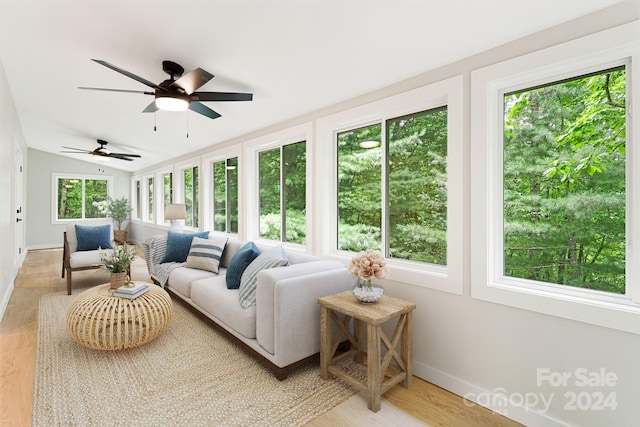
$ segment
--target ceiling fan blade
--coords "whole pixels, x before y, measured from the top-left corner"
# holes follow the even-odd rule
[[[120,153],[115,153],[111,152],[110,155],[113,156],[128,157],[141,158],[141,155],[136,154]]]
[[[92,153],[89,151],[67,151],[61,150],[60,153],[64,153],[79,154]]]
[[[135,80],[146,85],[155,89],[162,90],[164,91],[165,89],[148,80],[129,72],[114,65],[102,60],[92,59],[93,61],[122,74]]]
[[[89,90],[104,91],[115,92],[134,93],[138,93],[148,95],[154,95],[154,92],[144,91],[129,90],[115,89],[104,88],[88,87],[78,87],[78,89]]]
[[[131,161],[133,161],[133,159],[126,157],[115,155],[112,152],[111,155],[107,156],[108,157],[114,158],[122,160]]]
[[[150,113],[158,111],[158,109],[155,103],[155,100],[149,104],[142,112],[145,113]]]
[[[87,150],[74,147],[62,146],[61,148],[69,149],[71,150],[75,150],[80,153],[87,153],[92,152]]]
[[[191,110],[198,113],[210,118],[213,119],[220,117],[221,115],[208,107],[201,103],[196,101],[191,101],[189,109]]]
[[[205,84],[214,77],[212,74],[200,68],[196,68],[172,83],[170,86],[176,86],[182,88],[188,94],[192,94],[196,90]]]
[[[197,101],[252,101],[253,95],[252,93],[244,93],[222,92],[196,92],[191,94],[192,100]]]

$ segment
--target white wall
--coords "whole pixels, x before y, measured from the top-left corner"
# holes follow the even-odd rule
[[[16,149],[22,152],[25,165],[28,157],[26,146],[21,127],[15,107],[12,95],[9,89],[2,61],[0,59],[0,319],[4,313],[12,291],[16,274],[22,258],[18,258],[18,266],[14,265],[15,253],[14,241],[15,235],[15,222],[16,216],[13,211],[15,202],[14,162]]]
[[[27,227],[26,236],[26,244],[28,249],[34,249],[58,247],[62,247],[65,225],[51,224],[52,189],[52,172],[71,174],[100,175],[113,176],[114,193],[113,198],[119,198],[124,196],[130,199],[130,183],[131,173],[93,163],[32,149],[29,149],[29,165],[27,177],[27,196],[28,208],[25,219]],[[120,161],[115,158],[110,161]]]
[[[417,302],[414,318],[414,370],[417,375],[458,394],[480,403],[528,425],[637,426],[640,413],[637,397],[640,393],[640,337],[633,334],[470,298],[470,261],[474,255],[470,249],[470,219],[473,213],[469,210],[471,174],[470,139],[471,128],[470,85],[471,71],[498,62],[632,21],[640,19],[640,2],[629,0],[607,9],[440,68],[384,89],[228,142],[222,145],[236,145],[253,138],[309,121],[314,121],[324,116],[458,75],[463,75],[465,112],[464,127],[464,250],[460,255],[464,260],[464,290],[462,296],[397,282],[385,282],[386,294]],[[538,381],[539,371],[566,376],[566,385],[553,386],[547,381]],[[139,223],[133,230],[135,240],[143,240],[147,235],[158,234],[157,229]],[[580,374],[590,374],[594,381],[608,379],[604,386],[582,386]],[[604,410],[587,409],[599,400],[600,394],[617,407],[605,406]],[[429,54],[428,44],[437,40],[424,43],[424,56]],[[195,154],[207,156],[205,150]]]

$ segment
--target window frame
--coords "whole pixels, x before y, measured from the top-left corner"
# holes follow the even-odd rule
[[[314,145],[313,138],[313,123],[309,122],[247,141],[244,143],[245,155],[244,161],[246,174],[248,181],[253,181],[253,185],[245,185],[245,196],[247,203],[245,212],[246,226],[246,239],[260,241],[272,244],[276,242],[288,248],[299,251],[313,252],[314,241],[323,239],[315,239],[311,233],[314,221],[314,214],[313,209],[306,209],[306,243],[303,244],[265,239],[260,237],[259,228],[260,224],[259,195],[259,166],[258,157],[260,152],[304,141],[306,145],[306,206],[313,207],[313,149]]]
[[[203,219],[203,226],[214,234],[218,234],[238,238],[243,234],[244,218],[242,214],[244,207],[244,173],[238,173],[238,233],[231,233],[214,230],[214,222],[213,218],[214,210],[214,201],[213,194],[214,188],[212,168],[214,163],[225,161],[232,158],[238,158],[238,168],[243,167],[243,160],[241,144],[216,151],[202,157],[202,169],[199,174],[201,178],[201,183],[202,187],[200,203]]]
[[[107,198],[114,198],[114,191],[113,176],[109,175],[76,174],[52,172],[52,184],[51,217],[51,224],[65,224],[73,222],[93,221],[97,219],[105,219],[103,218],[86,218],[84,194],[85,185],[84,182],[87,180],[107,180]],[[59,178],[78,179],[83,182],[83,198],[82,218],[72,219],[58,219],[58,182]]]
[[[156,174],[156,180],[157,184],[155,193],[158,194],[157,201],[162,203],[156,203],[155,209],[156,213],[155,217],[156,218],[156,224],[163,226],[169,227],[171,225],[167,223],[164,218],[165,204],[165,189],[164,180],[165,176],[171,174],[172,176],[172,188],[171,188],[173,199],[171,203],[175,203],[175,174],[173,168],[168,168],[160,170]]]
[[[317,253],[348,263],[355,253],[337,249],[337,150],[336,138],[338,133],[378,123],[382,123],[384,135],[387,120],[447,105],[447,130],[447,266],[442,266],[407,260],[388,259],[390,279],[418,286],[459,294],[463,293],[463,270],[465,254],[463,247],[463,135],[464,119],[463,96],[463,77],[458,75],[412,90],[319,119],[316,124],[316,155],[319,160],[315,180],[317,199],[316,204],[321,207],[320,218],[313,233],[324,237],[316,249]],[[383,166],[381,189],[386,193],[386,167]],[[383,225],[387,215],[385,202],[382,206]],[[387,162],[383,151],[383,165]],[[328,170],[332,172],[331,178],[327,177]],[[387,233],[383,227],[383,236]]]
[[[471,95],[473,116],[471,123],[471,212],[471,270],[471,294],[474,298],[635,333],[640,333],[640,260],[640,253],[632,251],[634,242],[640,241],[640,226],[639,209],[632,206],[640,197],[640,137],[640,116],[632,117],[630,105],[640,105],[640,91],[635,83],[640,81],[640,45],[632,35],[639,31],[640,24],[633,23],[472,71]],[[503,147],[503,94],[517,90],[605,69],[622,64],[626,65],[627,85],[627,140],[626,189],[627,193],[626,212],[626,294],[622,295],[555,284],[549,284],[503,276],[503,169],[502,165]]]
[[[174,164],[174,203],[185,203],[184,172],[187,169],[191,169],[198,166],[198,221],[199,227],[187,226],[185,221],[184,229],[187,230],[195,231],[200,229],[203,223],[202,210],[203,212],[202,195],[202,185],[203,179],[202,174],[203,168],[199,157],[190,159]]]
[[[131,204],[132,210],[130,218],[131,222],[140,223],[142,222],[142,204],[141,206],[142,198],[142,181],[140,176],[133,176],[131,180]],[[138,185],[140,187],[140,191],[138,195]],[[138,209],[138,205],[140,202],[140,209]]]

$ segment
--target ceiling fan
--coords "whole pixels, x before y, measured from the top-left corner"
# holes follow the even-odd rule
[[[131,161],[135,158],[141,158],[141,156],[137,154],[115,153],[111,152],[104,147],[109,143],[103,140],[98,139],[97,141],[100,146],[93,151],[89,151],[82,149],[73,147],[69,147],[63,146],[62,148],[76,151],[61,151],[62,153],[85,154],[90,154],[95,157],[99,159],[115,158],[122,160]]]
[[[188,109],[213,119],[221,115],[200,102],[204,101],[251,101],[254,94],[248,93],[218,92],[195,92],[215,76],[199,67],[183,76],[184,68],[175,62],[165,60],[162,64],[164,73],[169,74],[169,78],[158,84],[152,82],[102,60],[92,59],[93,61],[133,79],[154,89],[154,91],[142,91],[86,87],[79,87],[79,89],[95,90],[145,94],[154,96],[155,100],[144,109],[144,113],[154,112],[158,110],[177,111],[184,111]]]

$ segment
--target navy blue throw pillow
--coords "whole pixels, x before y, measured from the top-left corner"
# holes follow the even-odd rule
[[[110,249],[111,247],[110,237],[111,233],[111,225],[107,224],[102,226],[89,226],[75,225],[76,236],[77,240],[77,251],[85,251],[101,249]]]
[[[192,234],[186,234],[169,231],[167,240],[166,253],[160,263],[173,262],[186,262],[191,246],[193,238],[196,237],[207,239],[209,235],[209,231]]]
[[[226,283],[228,289],[239,289],[242,276],[245,270],[260,253],[256,245],[252,242],[248,242],[239,249],[233,256],[228,265],[226,275]]]

